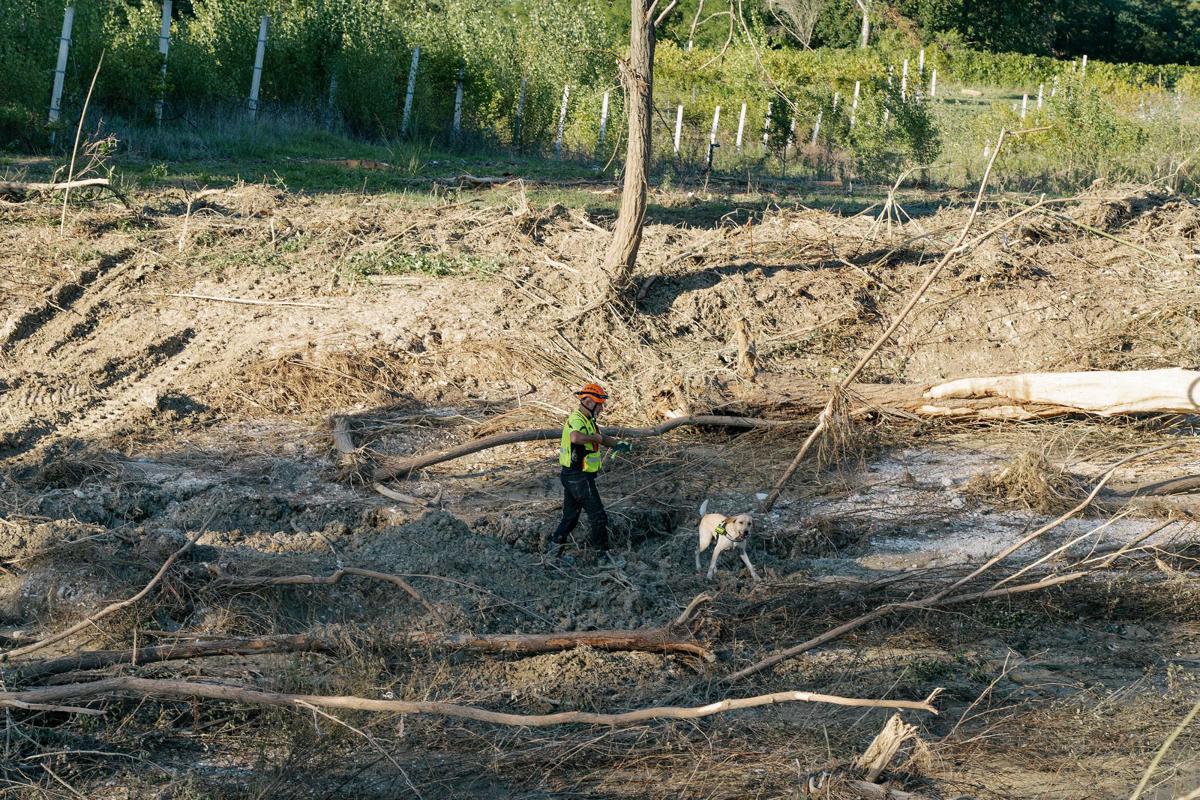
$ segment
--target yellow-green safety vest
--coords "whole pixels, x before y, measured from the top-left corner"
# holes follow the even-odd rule
[[[589,435],[596,435],[598,431],[594,421],[581,411],[577,409],[570,414],[563,428],[560,445],[560,465],[568,468],[572,466],[570,433],[574,430]],[[582,471],[586,473],[595,473],[599,471],[602,459],[599,444],[589,443],[582,446],[586,449],[582,465]]]

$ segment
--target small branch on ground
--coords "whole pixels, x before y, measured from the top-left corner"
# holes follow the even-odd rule
[[[26,199],[30,195],[89,188],[102,188],[107,189],[123,203],[128,207],[129,203],[125,196],[105,178],[87,178],[61,182],[26,182],[0,181],[0,196],[10,200],[20,201]]]
[[[339,307],[326,304],[298,301],[285,301],[265,300],[186,293],[167,293],[167,297],[229,303],[235,304],[266,306],[298,307],[335,310]]]
[[[207,524],[190,538],[184,546],[172,554],[164,563],[146,586],[135,595],[125,600],[114,603],[63,631],[28,645],[8,651],[0,655],[0,659],[9,659],[35,652],[65,639],[87,628],[92,627],[94,623],[120,610],[136,603],[148,594],[163,578],[174,563],[191,549],[206,528]]]
[[[420,714],[473,720],[491,724],[528,727],[544,727],[567,724],[622,726],[662,719],[697,719],[728,711],[793,702],[810,702],[855,707],[905,709],[937,714],[937,709],[931,704],[937,695],[936,691],[923,701],[882,700],[853,698],[799,691],[788,691],[743,698],[729,699],[696,707],[664,706],[613,714],[571,711],[540,715],[525,715],[490,711],[470,706],[433,701],[380,700],[353,696],[331,696],[278,693],[224,684],[212,684],[195,681],[118,677],[103,680],[0,693],[0,707],[19,707],[19,703],[52,704],[127,693],[143,698],[152,696],[192,699],[209,699],[254,705],[301,708],[307,706],[360,710],[379,713]]]
[[[328,576],[301,575],[281,576],[237,576],[229,574],[221,565],[209,563],[207,567],[209,571],[216,579],[216,586],[254,587],[298,585],[331,585],[339,583],[346,575],[364,577],[391,583],[400,588],[425,608],[441,625],[446,626],[447,622],[440,612],[425,599],[414,587],[401,577],[391,574],[351,567],[340,568]]]

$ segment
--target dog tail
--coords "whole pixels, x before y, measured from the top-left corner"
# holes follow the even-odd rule
[[[707,513],[708,499],[705,499],[702,503],[699,508],[699,515],[702,517]]]

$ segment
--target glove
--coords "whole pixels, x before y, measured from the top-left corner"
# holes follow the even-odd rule
[[[613,448],[614,452],[621,453],[628,453],[632,451],[633,447],[632,443],[625,441],[618,441]]]

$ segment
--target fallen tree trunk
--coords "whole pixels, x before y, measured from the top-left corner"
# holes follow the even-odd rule
[[[529,441],[557,440],[562,434],[561,428],[544,428],[530,430],[501,433],[474,440],[442,452],[410,457],[381,457],[372,476],[378,481],[407,476],[413,471],[495,447]],[[718,426],[744,428],[769,428],[787,426],[792,422],[729,416],[706,415],[673,418],[654,427],[640,428],[612,427],[606,426],[602,428],[602,434],[624,438],[642,438],[662,435],[676,428],[684,426]]]
[[[853,415],[878,411],[926,419],[1031,420],[1072,414],[1113,415],[1148,413],[1200,413],[1200,370],[1165,369],[1161,370],[1021,374],[963,379],[939,384],[851,384],[847,389]],[[829,390],[823,384],[798,382],[793,375],[774,373],[758,373],[753,390],[709,399],[709,404],[716,411],[790,419],[813,416],[823,408]]]
[[[5,677],[10,681],[34,681],[65,673],[100,669],[118,665],[140,665],[170,661],[237,655],[255,655],[308,652],[335,653],[345,651],[347,642],[363,634],[354,632],[344,638],[328,635],[301,634],[165,644],[132,649],[87,651],[53,659],[17,664]],[[697,656],[710,663],[716,660],[712,653],[693,640],[672,634],[668,628],[653,629],[565,632],[545,634],[494,634],[411,632],[385,642],[385,646],[404,646],[530,655],[568,650],[583,646],[612,651],[634,651]]]
[[[707,593],[696,595],[675,619],[661,627],[632,630],[565,632],[546,634],[503,634],[481,635],[465,633],[408,632],[386,644],[526,654],[553,652],[584,645],[599,649],[678,653],[698,656],[709,662],[716,660],[709,651],[683,635],[698,609],[712,599]],[[362,634],[353,630],[347,637],[335,637],[332,631],[323,637],[307,634],[273,636],[153,646],[137,649],[82,652],[70,656],[18,665],[10,675],[21,680],[31,680],[74,671],[98,669],[119,664],[137,664],[229,655],[252,655],[283,652],[336,652]],[[282,576],[282,584],[310,583],[309,576]],[[243,585],[264,585],[263,579],[247,578]],[[232,577],[217,567],[214,574]]]
[[[95,710],[62,707],[57,704],[128,692],[140,697],[156,696],[189,699],[203,698],[254,705],[289,707],[306,710],[306,706],[401,714],[419,714],[466,719],[493,724],[528,727],[541,727],[569,724],[621,726],[661,719],[696,719],[732,710],[793,702],[814,702],[846,706],[918,710],[937,714],[932,702],[937,693],[922,701],[874,700],[792,691],[727,700],[696,707],[655,707],[615,714],[569,711],[540,715],[525,715],[490,711],[469,706],[433,701],[382,700],[352,696],[305,695],[265,691],[224,684],[214,684],[183,680],[162,680],[131,677],[118,677],[98,681],[37,688],[13,692],[0,692],[0,707],[27,707],[35,705],[44,710],[60,710],[76,713],[87,713]]]
[[[32,681],[64,673],[99,669],[120,664],[148,664],[173,660],[236,655],[256,655],[289,652],[335,652],[338,643],[330,639],[306,634],[299,635],[259,637],[244,639],[230,639],[202,642],[184,642],[122,650],[86,651],[55,659],[19,664],[6,676],[9,680]]]
[[[1200,371],[1170,368],[1166,369],[1133,371],[1102,371],[1059,373],[1033,373],[961,379],[933,386],[924,396],[931,400],[1000,397],[1018,404],[1033,403],[1064,406],[1103,416],[1139,413],[1177,413],[1192,414],[1200,412]]]

